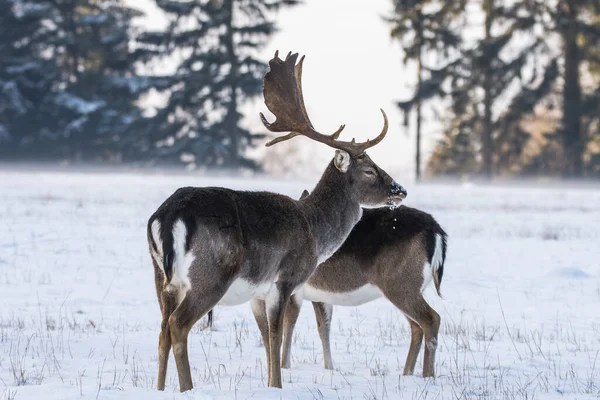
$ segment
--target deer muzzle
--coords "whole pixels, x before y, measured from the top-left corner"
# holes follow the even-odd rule
[[[393,182],[390,189],[390,193],[388,196],[388,205],[393,206],[398,206],[407,196],[407,192],[405,188],[396,182]]]

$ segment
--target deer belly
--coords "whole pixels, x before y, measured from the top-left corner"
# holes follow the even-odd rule
[[[253,298],[264,298],[274,284],[272,282],[256,284],[250,282],[242,278],[238,278],[230,285],[227,291],[217,305],[231,306],[238,305],[248,302]]]
[[[346,306],[356,306],[367,303],[380,297],[384,294],[375,286],[370,284],[367,284],[352,291],[344,292],[333,292],[322,290],[306,284],[303,291],[303,299],[314,302],[321,302],[333,305]]]

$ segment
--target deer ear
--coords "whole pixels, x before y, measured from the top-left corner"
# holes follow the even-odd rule
[[[307,197],[308,195],[309,197],[309,192],[307,190],[303,190],[302,195],[301,193],[300,200],[301,200]]]
[[[343,150],[336,150],[334,160],[334,164],[337,169],[342,173],[346,173],[350,165],[351,159],[349,153]]]

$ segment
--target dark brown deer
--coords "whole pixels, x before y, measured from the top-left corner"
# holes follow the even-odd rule
[[[252,300],[253,307],[264,321],[263,336],[268,358],[268,386],[281,387],[280,360],[284,312],[291,295],[307,281],[319,263],[331,256],[344,241],[363,213],[360,205],[377,206],[400,203],[407,192],[365,154],[365,150],[381,141],[387,133],[388,123],[384,112],[384,129],[374,140],[361,143],[337,141],[344,126],[331,135],[324,135],[314,129],[305,110],[301,87],[302,58],[296,66],[297,54],[288,54],[284,62],[276,56],[269,62],[270,70],[264,77],[264,95],[266,106],[277,118],[270,124],[261,113],[263,124],[272,132],[291,132],[270,142],[267,146],[301,135],[338,149],[311,195],[299,201],[274,193],[237,191],[219,187],[181,188],[168,198],[149,219],[147,233],[155,274],[156,288],[162,314],[158,361],[158,390],[164,390],[169,352],[173,348],[181,392],[193,387],[187,348],[187,337],[194,323],[216,305],[236,305]]]
[[[333,369],[330,341],[330,333],[333,305],[356,306],[384,296],[403,312],[411,327],[411,342],[403,373],[407,375],[413,374],[416,361],[425,336],[425,345],[423,371],[424,378],[434,376],[434,366],[440,318],[437,312],[430,307],[421,293],[432,280],[439,296],[446,253],[447,235],[431,215],[413,208],[403,206],[395,208],[364,209],[362,217],[343,244],[333,256],[319,266],[304,286],[304,290],[293,295],[285,314],[282,368],[289,368],[293,330],[300,311],[302,299],[312,301],[316,316],[319,334],[322,342],[325,368]],[[257,322],[264,327],[265,322],[258,309]],[[306,190],[302,197],[308,196]]]

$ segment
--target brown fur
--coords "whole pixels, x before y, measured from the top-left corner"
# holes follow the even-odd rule
[[[319,260],[327,258],[337,250],[361,216],[361,204],[385,204],[401,187],[371,161],[367,154],[350,158],[348,171],[341,172],[332,160],[312,194],[300,201],[276,194],[261,192],[242,192],[221,188],[181,188],[163,203],[148,222],[148,239],[155,269],[156,288],[162,313],[161,332],[159,338],[159,365],[158,388],[164,390],[169,349],[173,348],[182,392],[193,387],[187,350],[187,337],[194,323],[217,304],[234,281],[240,278],[255,284],[275,282],[279,299],[269,307],[269,312],[261,312],[257,317],[264,325],[261,330],[265,344],[269,369],[269,386],[281,387],[280,362],[281,344],[284,326],[284,311],[293,292],[310,278]],[[195,258],[187,272],[191,286],[185,294],[172,284],[175,254],[173,227],[178,220],[185,224],[187,234],[185,247]],[[161,249],[152,233],[152,224],[159,220]],[[365,168],[376,174],[365,174]]]
[[[426,345],[424,352],[423,377],[434,376],[434,367],[440,318],[424,299],[421,290],[425,277],[423,271],[426,263],[431,263],[434,254],[436,234],[441,241],[441,264],[432,274],[436,289],[439,294],[446,249],[446,234],[430,215],[407,207],[401,207],[394,210],[387,209],[365,210],[362,219],[355,227],[342,247],[330,258],[319,266],[306,284],[326,292],[343,293],[351,292],[367,284],[373,285],[380,289],[384,296],[406,315],[411,329],[411,342],[404,369],[404,375],[412,374],[424,337]],[[323,348],[325,368],[333,369],[329,337],[333,305],[315,302],[314,307]],[[290,349],[293,329],[299,310],[294,309],[288,319],[289,326],[285,327],[284,349]],[[285,366],[290,366],[289,359]]]

